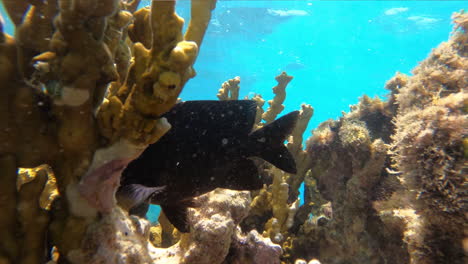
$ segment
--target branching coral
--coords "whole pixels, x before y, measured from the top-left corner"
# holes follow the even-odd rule
[[[289,185],[284,181],[283,177],[283,173],[276,171],[276,169],[272,169],[273,171],[272,173],[274,178],[272,183],[270,187],[271,189],[271,197],[270,204],[272,212],[272,216],[265,225],[265,230],[263,234],[265,237],[269,237],[273,242],[278,243],[282,243],[285,239],[284,235],[288,229],[288,228],[292,226],[294,215],[297,209],[299,203],[298,199],[290,205],[288,202]]]
[[[18,193],[19,202],[17,208],[20,225],[20,231],[22,235],[21,247],[18,263],[37,263],[38,260],[45,261],[44,254],[43,256],[46,241],[45,239],[50,216],[46,210],[42,208],[38,198],[42,196],[42,193],[47,191],[46,186],[49,177],[46,169],[41,169],[35,172],[34,179],[22,185]]]
[[[240,89],[239,85],[240,81],[240,77],[236,77],[227,81],[222,84],[222,88],[220,89],[219,90],[217,96],[219,100],[237,100],[239,96],[239,89]]]
[[[46,210],[50,210],[52,203],[59,195],[56,183],[56,179],[50,167],[44,165],[36,168],[30,169],[20,169],[18,173],[17,184],[17,190],[19,191],[22,185],[32,181],[39,175],[43,174],[47,175],[47,180],[43,190],[40,195],[39,202],[40,207]]]
[[[312,117],[314,109],[309,105],[303,104],[301,107],[300,116],[295,128],[292,133],[287,145],[290,152],[293,153],[296,162],[297,170],[298,171],[296,175],[288,177],[287,181],[290,187],[288,201],[290,202],[294,201],[299,194],[299,188],[305,177],[309,168],[308,168],[310,156],[304,151],[303,144],[303,135],[309,122]]]
[[[263,232],[263,236],[270,239],[275,243],[280,244],[284,242],[287,236],[288,230],[293,225],[296,212],[299,206],[298,191],[300,185],[303,180],[308,169],[308,154],[303,150],[302,141],[302,136],[313,113],[312,107],[308,105],[303,105],[301,110],[299,119],[288,141],[288,148],[295,158],[298,172],[296,175],[288,175],[266,163],[260,163],[259,165],[265,178],[271,178],[273,182],[257,193],[251,205],[252,209],[248,217],[243,221],[242,226],[244,231],[249,231],[253,229]],[[276,77],[278,85],[273,88],[275,95],[274,99],[269,101],[270,106],[265,113],[262,107],[265,101],[257,94],[253,99],[258,102],[258,106],[256,123],[258,128],[265,124],[260,122],[263,119],[267,123],[273,121],[278,114],[284,109],[283,103],[286,97],[286,86],[292,78],[284,72]],[[229,94],[237,96],[240,79],[235,78],[224,83],[218,94],[219,100],[226,100],[230,99]]]
[[[1,260],[7,263],[19,259],[19,254],[24,254],[22,263],[39,263],[44,261],[44,244],[44,232],[48,233],[48,245],[55,245],[60,253],[60,261],[73,261],[73,256],[80,256],[83,234],[93,232],[92,223],[96,223],[98,213],[107,214],[110,218],[121,215],[115,207],[114,192],[119,183],[120,171],[149,144],[154,142],[171,127],[164,119],[158,119],[159,115],[171,108],[185,83],[194,75],[193,64],[216,1],[192,1],[192,20],[184,37],[182,33],[183,20],[175,14],[175,1],[153,1],[146,20],[142,21],[139,16],[132,16],[139,1],[121,2],[117,0],[4,1],[4,5],[16,26],[14,39],[1,32],[0,55],[2,69],[0,79],[4,83],[1,100],[0,128],[0,154],[2,158],[2,203],[0,209],[3,216],[1,222],[2,242],[0,250]],[[55,175],[60,196],[51,207],[51,225],[47,217],[36,217],[42,221],[35,232],[28,232],[27,240],[35,254],[22,250],[23,242],[15,237],[15,233],[22,228],[16,224],[15,218],[20,217],[24,223],[31,223],[34,214],[16,210],[27,205],[21,199],[36,200],[36,216],[41,212],[38,201],[44,185],[44,175],[26,183],[18,193],[16,189],[17,167],[33,168],[42,164],[50,165]],[[146,47],[140,43],[133,43],[127,37],[127,26],[144,23],[149,30],[138,39],[145,39],[144,43],[151,43]],[[30,196],[25,195],[23,189],[31,189]]]
[[[269,123],[273,121],[276,117],[284,108],[282,104],[284,101],[286,97],[286,92],[285,90],[288,84],[292,79],[293,77],[286,74],[286,72],[284,72],[279,75],[275,77],[278,83],[275,87],[272,88],[275,95],[274,99],[268,101],[268,102],[270,106],[266,112],[262,115],[262,119],[267,123]]]
[[[287,232],[288,224],[294,216],[297,208],[298,201],[288,202],[289,185],[287,184],[285,179],[286,175],[282,171],[272,167],[266,163],[262,163],[260,167],[266,178],[272,178],[272,184],[261,190],[254,198],[251,205],[252,209],[250,215],[243,223],[243,228],[246,230],[256,229],[263,232],[263,236],[268,237],[277,244],[281,242],[285,239],[282,233]],[[273,89],[275,96],[273,99],[268,101],[270,106],[265,112],[262,108],[265,102],[260,95],[255,95],[253,99],[257,101],[258,105],[256,123],[256,128],[262,127],[265,124],[273,121],[276,117],[285,108],[282,104],[286,97],[286,86],[293,77],[283,72],[275,78],[278,83]],[[307,119],[308,111],[302,111],[298,122],[299,126],[296,125],[295,133],[300,130],[304,122],[307,123]],[[302,144],[296,137],[295,145]],[[262,118],[266,123],[261,123]],[[306,105],[304,109],[310,109]],[[293,155],[298,153],[291,152]]]

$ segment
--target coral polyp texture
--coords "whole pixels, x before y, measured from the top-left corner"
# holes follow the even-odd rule
[[[14,38],[1,31],[0,48],[2,89],[0,123],[0,149],[2,189],[1,194],[1,230],[0,259],[2,263],[46,263],[46,247],[55,246],[59,263],[81,263],[83,251],[96,255],[88,259],[98,259],[101,252],[90,253],[82,247],[90,246],[88,236],[101,235],[110,240],[121,233],[103,233],[95,228],[104,222],[119,219],[112,230],[119,230],[133,222],[129,216],[118,209],[114,195],[119,183],[121,170],[149,144],[153,143],[170,129],[170,123],[158,117],[173,106],[186,82],[196,74],[193,68],[215,1],[192,1],[192,18],[185,34],[182,30],[184,20],[175,13],[175,1],[152,1],[151,6],[135,12],[140,1],[99,0],[57,1],[2,1],[15,26]],[[125,251],[125,246],[117,243],[120,247],[107,246],[109,257],[120,254],[126,259],[145,260],[150,251],[146,246]],[[44,164],[50,165],[50,170],[39,167],[29,172],[18,172],[18,168],[35,168]],[[23,179],[18,192],[16,185],[17,177]],[[57,189],[53,190],[51,183],[56,183]],[[136,254],[142,258],[132,258]]]
[[[295,126],[286,144],[296,163],[297,174],[288,174],[261,160],[253,159],[265,184],[259,191],[238,191],[219,188],[194,198],[194,206],[187,210],[188,233],[180,233],[162,213],[156,226],[143,218],[128,213],[115,198],[122,171],[150,145],[156,142],[171,129],[171,124],[162,116],[173,107],[186,83],[195,76],[195,64],[216,0],[191,0],[191,16],[187,29],[183,32],[184,19],[177,15],[175,0],[152,0],[150,6],[138,9],[140,0],[70,0],[50,1],[28,0],[2,0],[3,5],[15,27],[14,37],[0,30],[0,158],[0,264],[71,263],[174,263],[213,264],[250,263],[254,264],[325,263],[467,263],[467,223],[468,93],[468,14],[461,12],[453,15],[455,27],[450,39],[435,49],[409,76],[398,73],[384,86],[390,91],[387,100],[365,96],[338,120],[329,120],[319,125],[304,145],[303,134],[315,110],[308,104],[302,105]],[[258,103],[254,129],[273,123],[285,107],[287,86],[294,78],[284,72],[275,77],[278,83],[273,89],[274,96],[264,110],[265,100],[258,94],[249,99]],[[217,96],[221,100],[239,100],[240,76],[224,82]],[[299,197],[300,185],[304,185],[303,202]]]

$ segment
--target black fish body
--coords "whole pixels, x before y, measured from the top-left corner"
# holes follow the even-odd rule
[[[262,188],[263,182],[254,163],[249,157],[258,157],[263,158],[284,171],[291,173],[296,173],[295,163],[293,158],[283,143],[287,135],[292,131],[298,116],[298,111],[292,112],[258,130],[252,132],[255,120],[257,103],[251,100],[241,100],[237,101],[189,101],[177,104],[172,110],[164,115],[172,126],[169,132],[164,135],[160,140],[150,146],[136,159],[129,164],[122,174],[121,186],[118,192],[119,202],[126,204],[131,207],[148,202],[161,205],[163,211],[176,228],[183,232],[189,231],[186,222],[187,207],[194,206],[192,198],[213,190],[219,187],[237,190],[254,190]]]

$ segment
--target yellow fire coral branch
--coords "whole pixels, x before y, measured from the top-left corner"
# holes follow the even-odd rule
[[[184,38],[189,41],[193,41],[200,47],[202,41],[208,25],[211,18],[211,11],[215,8],[216,4],[216,0],[192,0],[191,11],[191,20]]]
[[[198,53],[198,46],[196,42],[184,40],[182,33],[183,20],[175,12],[175,1],[152,1],[151,9],[142,9],[135,13],[136,20],[130,27],[129,33],[134,41],[142,41],[133,46],[134,61],[130,68],[126,82],[122,87],[118,88],[114,98],[112,95],[103,103],[97,118],[103,120],[100,124],[104,135],[113,141],[120,137],[124,137],[131,141],[149,144],[154,142],[165,133],[168,129],[163,120],[157,121],[153,119],[168,111],[175,103],[185,83],[196,74],[192,66]],[[193,7],[200,11],[191,20],[201,17],[201,21],[209,20],[211,10],[200,12],[202,6]],[[191,21],[192,28],[198,23],[197,27],[206,31],[207,24]],[[192,5],[199,5],[195,1]]]
[[[17,209],[19,221],[21,225],[21,231],[22,237],[20,254],[18,259],[18,263],[25,264],[35,264],[42,259],[45,245],[46,229],[49,222],[49,216],[46,210],[42,209],[38,201],[43,192],[48,180],[48,172],[44,169],[40,169],[35,172],[35,178],[22,186],[19,192],[19,201]]]
[[[237,76],[234,78],[224,82],[222,85],[221,89],[218,90],[218,92],[217,96],[219,100],[238,100],[240,86],[239,88],[240,78],[241,77]]]
[[[0,104],[0,168],[2,181],[0,196],[0,234],[0,263],[11,263],[19,259],[23,263],[41,263],[44,258],[44,233],[48,234],[48,242],[54,245],[60,253],[59,262],[75,262],[81,254],[82,236],[94,230],[88,226],[97,221],[97,212],[113,215],[116,211],[114,193],[119,181],[119,172],[106,175],[106,165],[111,169],[120,168],[136,156],[149,144],[160,138],[170,127],[166,120],[158,118],[173,106],[185,83],[195,75],[193,66],[216,1],[193,1],[191,22],[185,37],[182,32],[183,20],[175,12],[175,1],[152,1],[152,8],[133,14],[140,1],[99,0],[17,1],[3,0],[16,26],[15,39],[2,33],[0,40],[0,81],[5,84]],[[56,178],[60,196],[51,207],[49,203],[53,196],[45,174],[39,169],[35,178],[16,190],[17,171],[19,167],[31,168],[42,164],[50,165]],[[44,207],[51,208],[50,225]],[[25,235],[21,240],[14,235],[22,231]],[[127,35],[128,28],[131,41]]]
[[[276,116],[282,111],[283,111],[284,107],[282,104],[284,101],[286,97],[286,92],[285,90],[288,84],[292,79],[293,77],[286,74],[288,73],[284,72],[274,78],[277,80],[278,84],[277,86],[273,87],[273,91],[275,95],[275,96],[273,100],[269,100],[268,102],[270,106],[266,112],[262,115],[263,120],[265,120],[267,124],[270,123],[275,120]]]
[[[309,168],[310,155],[307,154],[303,149],[303,135],[309,122],[312,117],[314,110],[310,105],[303,104],[301,107],[300,115],[297,123],[294,129],[287,145],[289,150],[293,155],[296,161],[297,173],[288,177],[287,182],[290,186],[289,201],[294,201],[299,194],[299,188],[304,179]]]

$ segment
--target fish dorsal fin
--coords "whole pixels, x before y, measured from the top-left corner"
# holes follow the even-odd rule
[[[295,174],[297,171],[295,161],[293,157],[284,144],[285,139],[292,131],[296,123],[299,116],[299,111],[294,111],[287,114],[257,130],[252,132],[249,137],[249,146],[254,149],[252,151],[254,156],[258,156],[274,165],[276,167],[286,172]]]
[[[161,208],[167,218],[171,223],[175,227],[181,232],[184,233],[188,233],[189,231],[188,216],[188,207],[183,204],[179,205],[170,204],[172,205],[163,204],[165,205],[161,205]]]
[[[260,178],[257,166],[256,166],[252,160],[247,159],[243,159],[238,161],[235,161],[233,166],[228,172],[225,179],[221,184],[220,188],[223,188],[235,190],[257,190],[263,188],[263,182]]]
[[[143,185],[137,184],[131,184],[127,185],[124,185],[119,188],[116,195],[119,205],[125,209],[129,210],[143,203],[148,203],[149,199],[153,197],[161,194],[166,188],[165,186],[159,187],[148,187]]]

